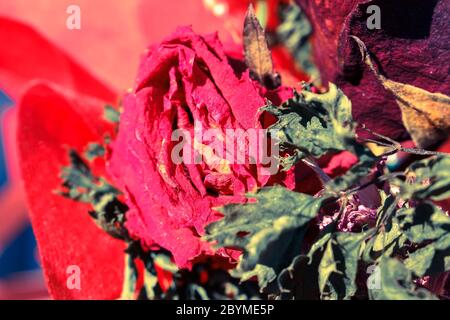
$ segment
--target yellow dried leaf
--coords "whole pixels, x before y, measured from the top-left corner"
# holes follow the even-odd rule
[[[273,61],[272,60],[271,51],[269,50],[265,33],[256,15],[252,5],[250,5],[245,18],[243,36],[245,58],[245,62],[250,71],[253,78],[269,88],[280,86],[279,76],[274,73]]]
[[[366,143],[366,147],[377,157],[387,153],[388,152],[393,150],[392,147],[381,146],[375,143],[368,142],[370,143]]]
[[[362,41],[358,38],[353,36],[359,47],[366,63],[375,74],[385,88],[395,96],[402,113],[402,119],[405,126],[417,146],[421,148],[425,148],[435,144],[447,138],[450,133],[450,97],[440,93],[432,93],[420,88],[414,86],[393,81],[379,74],[375,68],[370,58],[366,47]]]

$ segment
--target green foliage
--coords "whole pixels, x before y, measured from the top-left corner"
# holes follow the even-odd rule
[[[410,199],[412,198],[420,200],[426,199],[439,200],[443,200],[450,197],[450,156],[440,155],[415,162],[411,165],[406,172],[410,179],[405,182],[398,182],[401,187],[401,197],[405,199]]]
[[[407,269],[399,260],[391,258],[384,258],[380,263],[380,281],[379,288],[375,289],[369,288],[369,294],[372,299],[383,300],[431,300],[436,298],[427,291],[423,289],[418,289],[413,285],[411,273]]]
[[[223,219],[209,225],[206,230],[207,234],[206,240],[215,242],[217,247],[238,247],[244,250],[242,257],[235,271],[235,275],[243,276],[249,278],[254,275],[258,275],[261,286],[264,290],[280,271],[287,266],[300,251],[302,242],[307,224],[316,216],[323,200],[305,194],[297,193],[281,187],[263,188],[257,193],[249,196],[257,202],[244,205],[227,205],[220,210],[224,215]]]
[[[349,144],[355,139],[355,125],[352,118],[351,111],[351,103],[345,95],[334,84],[330,84],[329,92],[322,94],[316,94],[311,92],[305,91],[301,93],[295,93],[293,98],[288,100],[279,107],[270,104],[262,109],[269,112],[277,117],[278,121],[269,128],[276,133],[276,137],[279,141],[280,145],[285,147],[292,146],[303,154],[318,157],[332,151],[342,151],[347,149]]]
[[[120,112],[114,107],[110,105],[106,105],[105,107],[104,114],[104,118],[110,122],[115,123],[119,123],[120,121]]]
[[[413,208],[408,208],[399,210],[398,217],[403,234],[412,242],[421,246],[416,250],[411,252],[405,260],[405,266],[415,274],[420,277],[427,275],[432,275],[449,270],[450,254],[450,217],[434,204],[430,202],[424,202]]]
[[[179,270],[173,263],[169,253],[163,250],[147,252],[142,249],[139,243],[130,239],[124,226],[127,207],[119,199],[121,193],[104,179],[93,174],[89,164],[74,149],[69,152],[70,165],[62,169],[63,189],[61,194],[76,201],[91,204],[93,209],[90,213],[100,227],[113,236],[128,242],[123,298],[168,299],[248,299],[263,297],[278,299],[344,299],[361,298],[382,299],[436,299],[442,292],[431,293],[418,285],[420,279],[426,276],[434,276],[450,270],[450,216],[436,202],[450,197],[450,156],[439,155],[415,162],[402,172],[377,176],[371,181],[366,180],[378,160],[363,143],[357,140],[350,101],[332,83],[326,94],[315,94],[307,90],[297,94],[279,107],[270,104],[262,109],[275,115],[279,119],[271,128],[276,135],[282,148],[289,156],[281,160],[286,169],[300,161],[340,151],[349,151],[358,157],[358,163],[345,173],[325,183],[322,192],[314,196],[292,191],[280,186],[264,188],[253,194],[248,194],[248,203],[228,205],[218,209],[225,217],[207,226],[204,239],[216,246],[243,250],[236,268],[231,272],[212,268],[208,262],[195,264],[191,270]],[[348,201],[360,192],[363,183],[378,184],[382,200],[377,211],[376,221],[357,232],[341,232],[338,223],[346,213]],[[90,161],[105,155],[105,149],[98,144],[89,144],[84,157]],[[137,293],[138,268],[135,263],[138,258],[144,263],[144,287]],[[110,120],[118,121],[120,114],[111,107],[107,107],[105,112]],[[171,276],[170,284],[160,283],[157,269]],[[318,225],[324,214],[333,221],[319,231]],[[209,276],[206,284],[201,280],[205,273]],[[389,185],[396,187],[388,192]]]
[[[291,3],[282,7],[280,17],[281,22],[276,31],[277,38],[292,54],[296,63],[300,66],[301,70],[305,72],[313,79],[318,79],[320,75],[317,68],[311,58],[311,47],[309,40],[312,33],[312,27],[306,15],[300,7],[294,3]]]
[[[92,161],[96,158],[100,158],[104,156],[105,154],[105,150],[103,145],[96,143],[89,143],[87,149],[85,153],[85,156],[87,160]]]
[[[247,204],[231,205],[221,208],[224,218],[207,227],[206,240],[211,241],[218,247],[242,248],[243,254],[234,275],[246,280],[256,276],[260,286],[269,297],[280,299],[348,299],[368,296],[374,299],[436,299],[435,295],[417,286],[416,280],[421,277],[434,275],[450,270],[450,217],[438,206],[431,201],[447,199],[450,195],[450,156],[440,155],[414,162],[405,172],[392,174],[386,173],[369,182],[366,178],[378,160],[367,147],[358,141],[355,133],[356,125],[352,120],[350,102],[341,91],[331,84],[327,94],[316,94],[306,91],[299,93],[279,107],[269,105],[263,108],[277,117],[278,121],[271,127],[283,150],[290,155],[281,161],[287,167],[294,165],[302,159],[321,156],[338,151],[350,151],[358,157],[359,162],[344,174],[327,182],[319,196],[314,197],[291,191],[281,187],[264,188],[254,195],[249,195],[250,200]],[[389,185],[398,187],[399,192],[386,193],[380,190],[382,202],[377,211],[376,224],[360,232],[339,232],[337,223],[346,208],[348,197],[358,193],[363,179],[370,184],[387,181]],[[334,221],[321,231],[313,241],[304,239],[318,228],[312,222],[334,202],[338,207],[334,213]],[[374,281],[380,286],[362,287],[367,280]],[[373,267],[378,271],[369,276],[368,267]]]
[[[365,241],[371,235],[371,231],[360,233],[352,233],[336,232],[332,229],[328,229],[321,237],[311,248],[308,255],[312,261],[315,257],[319,257],[320,261],[317,271],[318,275],[318,282],[320,293],[322,299],[349,299],[354,296],[357,290],[356,281],[355,283],[358,270],[358,264]]]
[[[124,239],[128,239],[128,235],[127,231],[124,227],[125,217],[125,213],[129,208],[117,198],[121,193],[103,178],[94,176],[88,165],[75,150],[69,150],[70,165],[62,169],[61,177],[63,181],[64,190],[58,192],[66,197],[79,202],[88,203],[92,205],[93,210],[89,212],[99,226],[115,238]]]
[[[444,237],[446,237],[450,228],[450,217],[446,214],[437,206],[430,202],[426,201],[413,208],[404,208],[400,210],[397,215],[402,230],[409,240],[416,243],[420,243],[426,241],[436,241]]]
[[[350,151],[360,160],[347,174],[339,177],[328,183],[327,190],[331,193],[338,193],[351,187],[358,183],[361,179],[369,174],[377,159],[368,148],[358,142],[356,136],[356,125],[352,117],[351,101],[334,84],[330,84],[328,93],[316,94],[304,89],[301,93],[295,92],[293,98],[288,100],[279,107],[270,104],[261,109],[276,116],[278,121],[269,128],[273,137],[278,141],[281,150],[288,152],[288,156],[280,159],[281,165],[287,170],[301,160],[309,156],[318,157],[334,152],[343,151]]]

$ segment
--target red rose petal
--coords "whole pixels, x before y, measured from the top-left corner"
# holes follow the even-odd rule
[[[80,151],[90,142],[101,141],[102,133],[111,132],[111,125],[101,120],[104,103],[87,97],[75,96],[54,86],[42,83],[33,86],[25,94],[20,104],[18,132],[19,156],[21,163],[21,172],[24,182],[33,227],[38,243],[41,260],[50,293],[55,299],[114,299],[120,295],[123,277],[124,243],[114,239],[98,228],[88,214],[89,206],[66,199],[54,193],[62,186],[59,176],[61,167],[68,164],[67,150],[69,146]],[[67,268],[74,265],[79,266],[81,273],[81,290],[70,290],[66,285],[68,277]]]
[[[110,164],[110,171],[125,194],[129,208],[126,226],[131,235],[147,247],[157,244],[171,252],[178,267],[190,267],[193,258],[201,254],[209,255],[214,253],[209,243],[201,241],[205,225],[218,219],[220,215],[212,209],[227,203],[240,203],[246,201],[245,192],[251,192],[268,183],[269,176],[262,174],[261,165],[253,165],[221,162],[223,155],[203,151],[205,156],[201,164],[175,164],[170,157],[174,144],[171,140],[174,125],[193,133],[195,125],[201,124],[204,129],[217,128],[219,136],[225,137],[226,129],[256,129],[261,126],[257,118],[259,108],[266,104],[264,99],[267,93],[258,84],[251,80],[247,71],[234,69],[216,35],[199,36],[188,27],[181,27],[158,46],[153,46],[144,58],[136,80],[135,92],[126,96],[117,139],[114,143]],[[292,95],[292,90],[282,88],[269,94],[276,100]],[[216,136],[208,138],[203,136],[203,141],[195,141],[209,146]],[[248,155],[245,144],[239,144],[239,150]],[[289,185],[293,188],[296,181],[291,177]],[[283,174],[283,179],[292,174]],[[187,145],[193,145],[192,139]]]

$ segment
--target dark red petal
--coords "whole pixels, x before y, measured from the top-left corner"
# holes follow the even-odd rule
[[[355,119],[359,122],[378,132],[396,139],[406,139],[408,136],[402,124],[401,113],[394,97],[385,90],[373,73],[363,64],[359,50],[355,43],[349,36],[353,35],[361,38],[376,59],[380,70],[389,79],[419,87],[428,91],[450,95],[450,76],[447,65],[450,60],[450,51],[448,47],[450,32],[448,25],[450,17],[450,2],[439,0],[398,0],[394,1],[380,0],[369,1],[365,0],[296,0],[306,10],[314,29],[313,45],[315,61],[319,68],[325,84],[329,81],[336,83],[352,101]],[[366,13],[369,5],[379,5],[381,12],[381,30],[368,30],[367,20],[371,15]]]
[[[124,243],[114,239],[98,228],[88,214],[89,206],[72,201],[55,194],[61,184],[59,173],[62,166],[68,163],[67,148],[71,147],[81,151],[88,142],[101,141],[101,134],[112,131],[110,125],[101,120],[104,103],[87,97],[75,96],[52,85],[41,83],[33,86],[25,93],[20,105],[18,131],[19,157],[32,223],[38,243],[41,259],[50,293],[55,299],[113,299],[119,297],[123,279]],[[69,275],[66,273],[68,266],[79,266],[81,273],[81,290],[70,290],[66,284]]]

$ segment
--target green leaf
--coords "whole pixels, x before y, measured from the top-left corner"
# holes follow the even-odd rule
[[[421,248],[410,254],[404,262],[405,266],[417,276],[422,277],[426,275],[435,275],[450,270],[450,236],[445,236],[436,241],[438,242],[431,243],[422,248]]]
[[[98,157],[103,157],[105,154],[105,149],[101,144],[95,143],[89,143],[87,149],[85,153],[85,156],[87,160],[91,161]]]
[[[307,255],[308,256],[310,260],[312,260],[314,255],[318,252],[322,251],[328,243],[332,238],[333,234],[332,232],[335,226],[329,225],[322,233],[318,240],[313,243]]]
[[[450,217],[434,204],[430,202],[424,202],[413,208],[403,209],[399,211],[398,218],[404,235],[412,242],[421,245],[421,248],[409,254],[408,258],[404,262],[406,267],[419,277],[426,275],[431,275],[449,270],[448,262],[450,253]]]
[[[383,258],[380,262],[379,266],[380,286],[379,288],[369,288],[369,294],[372,299],[381,300],[420,300],[424,299],[429,300],[433,300],[437,298],[425,289],[418,289],[413,285],[411,272],[398,260],[391,258]]]
[[[304,11],[296,3],[290,3],[281,8],[280,18],[281,22],[276,31],[278,40],[291,52],[296,62],[300,67],[302,71],[306,72],[311,78],[317,81],[320,75],[318,70],[312,60],[312,51],[310,43],[308,41],[312,33],[312,27]]]
[[[420,249],[410,254],[408,258],[404,262],[405,266],[411,271],[415,274],[420,277],[424,276],[429,268],[431,267],[433,259],[436,253],[435,249],[433,245],[429,245],[425,247]]]
[[[342,273],[344,277],[345,290],[344,299],[349,299],[355,294],[357,289],[355,281],[357,273],[358,267],[358,263],[364,242],[371,233],[371,230],[366,232],[360,233],[345,233],[341,232],[336,234],[337,249],[339,252],[339,256],[343,258],[338,265],[339,269]]]
[[[76,201],[91,204],[94,210],[88,213],[94,218],[97,225],[114,237],[121,239],[128,239],[128,233],[124,226],[125,218],[125,214],[128,209],[128,207],[118,199],[120,192],[105,180],[94,176],[87,164],[75,150],[69,150],[70,165],[62,169],[61,177],[63,181],[64,191],[57,191],[61,195]]]
[[[397,202],[395,201],[395,197],[392,195],[388,195],[383,191],[381,191],[380,194],[381,201],[381,205],[378,210],[377,214],[377,218],[376,227],[380,227],[381,223],[385,221],[388,217],[392,217],[395,212],[397,208]]]
[[[138,272],[137,268],[134,262],[134,258],[129,254],[125,254],[124,273],[124,279],[121,296],[120,295],[120,300],[136,300],[136,288],[137,284]]]
[[[247,281],[255,277],[257,278],[259,287],[262,288],[266,288],[268,284],[272,283],[277,278],[277,274],[275,272],[273,268],[261,264],[257,264],[252,270],[244,272],[232,270],[231,274],[239,278],[241,282]]]
[[[351,187],[360,182],[362,178],[367,176],[377,159],[369,149],[357,142],[355,130],[356,125],[352,118],[352,109],[350,100],[334,84],[330,84],[328,92],[324,94],[317,94],[304,90],[300,93],[295,92],[294,97],[288,100],[279,107],[270,104],[261,109],[276,116],[278,121],[268,129],[280,145],[280,150],[286,152],[288,156],[280,159],[281,165],[287,170],[303,158],[310,156],[319,157],[327,153],[348,150],[358,157],[359,162],[349,170],[346,174],[336,178],[327,184],[326,189],[335,194]]]
[[[351,101],[334,84],[330,84],[328,93],[322,94],[317,94],[306,91],[299,93],[296,92],[293,98],[288,100],[279,107],[270,104],[262,109],[269,112],[277,117],[278,121],[268,129],[276,133],[276,137],[279,141],[280,145],[286,147],[291,146],[306,154],[319,157],[331,151],[341,151],[347,149],[349,140],[355,140],[355,124],[353,121],[351,111]]]
[[[262,277],[268,281],[273,278],[273,274],[266,268],[271,268],[276,275],[291,263],[292,259],[299,253],[307,224],[316,216],[323,200],[304,194],[294,192],[282,187],[262,188],[257,194],[248,195],[257,202],[240,205],[228,205],[219,210],[224,214],[224,218],[207,226],[205,240],[216,242],[216,247],[225,247],[242,248],[244,252],[234,274],[248,275],[250,271],[256,273],[263,269]],[[268,283],[262,283],[262,289],[268,285]]]
[[[144,286],[146,294],[147,299],[150,300],[154,300],[160,295],[159,291],[161,290],[159,286],[157,275],[150,272],[149,270],[145,269],[144,272]]]
[[[450,197],[450,156],[444,155],[440,155],[414,162],[407,170],[407,174],[409,178],[406,182],[400,181],[395,182],[401,186],[400,195],[403,199],[417,199],[419,200],[430,199],[438,201],[446,199]]]
[[[319,275],[319,288],[322,293],[325,291],[325,287],[327,284],[332,273],[338,273],[337,264],[334,257],[332,241],[328,241],[323,256],[319,265],[318,271]]]
[[[328,296],[335,299],[349,299],[354,296],[357,290],[355,281],[358,269],[358,263],[364,242],[370,235],[373,231],[372,230],[362,233],[351,233],[337,232],[332,235],[332,239],[328,242],[319,267],[319,287],[324,297]]]
[[[110,122],[115,123],[119,123],[120,121],[120,113],[117,109],[110,105],[106,105],[105,107],[104,114],[104,118]]]
[[[320,298],[320,291],[318,285],[318,270],[320,262],[320,253],[316,252],[312,258],[305,255],[300,255],[294,258],[291,264],[287,268],[283,269],[278,277],[277,282],[279,290],[279,295],[276,297],[285,300],[294,298],[298,300],[316,300]]]
[[[175,282],[164,292],[161,287],[155,265],[167,272],[172,273],[172,276],[176,275],[179,270],[172,262],[168,253],[165,250],[145,252],[141,249],[139,242],[133,242],[132,247],[130,247],[129,251],[144,262],[145,267],[144,270],[144,280],[145,298],[149,300],[159,300],[174,296],[176,289]]]
[[[398,247],[403,244],[404,240],[400,227],[397,222],[392,222],[388,225],[387,225],[383,231],[378,233],[375,237],[374,243],[372,248],[374,252],[378,252],[383,254],[387,256],[391,256],[394,251],[394,249]]]
[[[400,223],[400,227],[409,240],[415,243],[421,243],[428,240],[437,240],[442,237],[447,236],[450,229],[450,217],[434,204],[430,202],[424,202],[413,208],[408,208],[399,210],[397,217]]]
[[[373,241],[364,249],[370,251],[369,254],[373,252],[378,257],[383,256],[390,257],[397,249],[403,245],[406,239],[395,216],[397,209],[397,202],[394,196],[390,195],[388,196],[382,193],[382,205],[378,211],[377,216],[377,222],[376,224],[378,232],[373,238]]]

